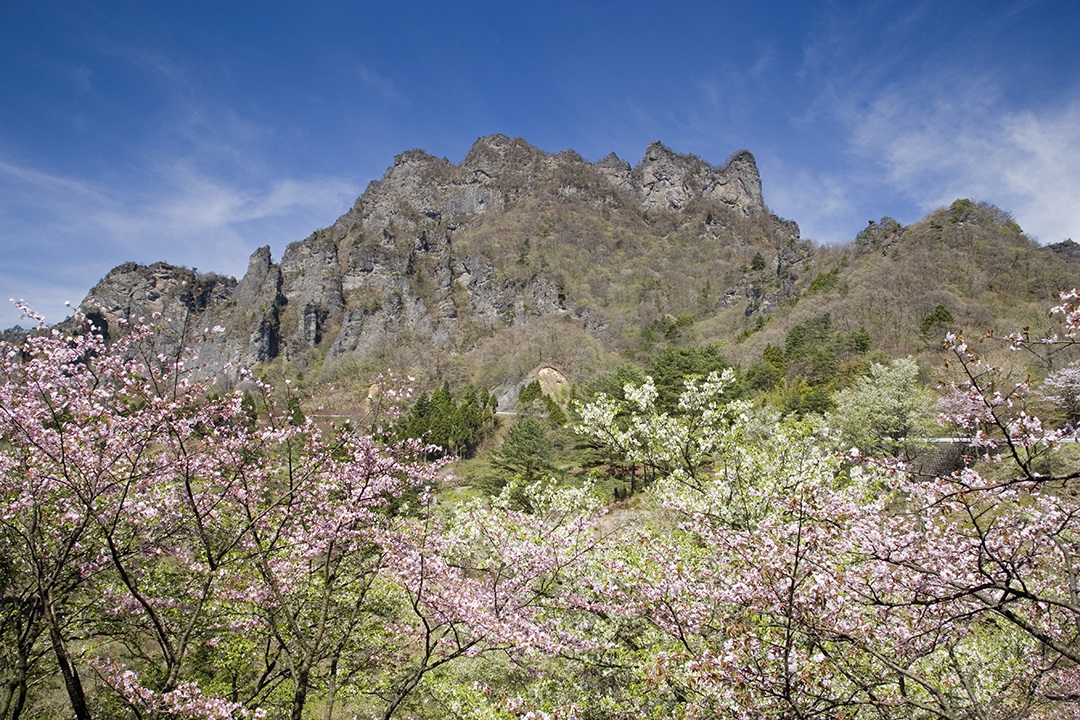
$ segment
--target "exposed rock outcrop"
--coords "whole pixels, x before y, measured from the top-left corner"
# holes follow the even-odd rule
[[[161,337],[169,342],[168,348],[173,349],[186,338],[203,313],[213,306],[223,303],[233,292],[237,284],[235,279],[215,274],[198,274],[195,270],[159,262],[146,266],[130,262],[114,268],[94,288],[82,304],[83,311],[107,334],[113,335],[121,330],[116,321],[155,323],[162,326]]]
[[[1068,260],[1075,262],[1080,262],[1080,245],[1070,238],[1060,242],[1048,245],[1047,248],[1054,253]]]
[[[171,316],[200,316],[200,325],[222,325],[226,332],[207,341],[202,356],[213,365],[241,368],[277,358],[306,363],[319,348],[327,358],[390,352],[407,339],[438,352],[466,351],[476,340],[509,326],[524,326],[536,317],[564,317],[597,339],[611,332],[610,320],[592,297],[569,294],[562,281],[570,268],[560,265],[559,242],[585,247],[597,242],[611,243],[617,252],[621,241],[574,235],[572,218],[615,212],[640,226],[647,214],[677,214],[692,206],[707,209],[708,219],[699,226],[700,242],[738,248],[749,242],[795,247],[799,228],[771,217],[765,209],[757,167],[751,153],[741,150],[717,168],[694,156],[677,154],[658,142],[651,145],[635,168],[612,154],[594,164],[571,152],[548,154],[519,139],[494,135],[478,139],[459,165],[416,149],[399,154],[381,180],[375,181],[333,225],[287,247],[279,264],[273,263],[268,246],[256,250],[241,281],[201,275],[160,263],[146,267],[128,263],[111,272],[91,294],[125,319],[157,312]],[[802,261],[788,251],[770,250],[781,290],[790,269]],[[563,231],[544,230],[539,214],[562,223]],[[633,252],[675,252],[663,241],[654,248],[636,247]],[[544,245],[544,253],[529,254],[533,242]],[[469,250],[483,238],[484,253]],[[518,247],[516,262],[505,248]],[[516,218],[498,224],[496,217]]]
[[[243,368],[275,358],[278,354],[280,343],[280,307],[286,302],[282,292],[282,278],[280,269],[271,262],[270,246],[263,246],[254,252],[249,260],[248,270],[237,286],[232,303],[238,317],[232,322],[234,339],[244,338],[243,330],[245,322],[250,329],[245,344],[237,343],[236,362]]]
[[[632,172],[632,181],[645,208],[679,210],[694,198],[719,203],[747,215],[764,213],[761,183],[755,160],[749,152],[744,150],[735,153],[723,167],[714,168],[695,156],[676,154],[658,141],[648,147],[644,159]]]

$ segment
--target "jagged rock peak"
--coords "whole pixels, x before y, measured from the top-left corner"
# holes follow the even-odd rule
[[[91,291],[83,303],[84,309],[96,310],[99,306],[130,320],[156,313],[182,318],[187,312],[200,312],[210,305],[230,297],[236,285],[235,279],[214,273],[199,274],[195,270],[158,261],[147,266],[131,262],[123,263],[110,271]]]
[[[276,304],[281,284],[281,270],[273,265],[269,246],[262,246],[250,255],[247,271],[236,287],[233,297],[236,303],[254,311],[268,298]]]
[[[630,172],[631,168],[630,164],[620,159],[614,152],[611,152],[597,163],[597,167],[606,167],[624,169]]]
[[[272,263],[271,250],[269,245],[264,245],[253,252],[249,258],[249,262],[247,272],[248,275],[254,274],[263,275],[268,271]]]
[[[528,187],[542,172],[542,165],[549,155],[520,138],[510,138],[500,134],[478,138],[460,165],[468,173],[467,181],[485,184],[492,182],[498,182],[510,189],[522,189]]]
[[[539,150],[520,137],[512,139],[502,134],[493,134],[478,138],[474,143],[464,159],[462,164],[467,166],[475,164],[479,160],[490,157],[504,157],[513,152],[523,152],[529,154],[544,154]]]
[[[678,210],[694,199],[723,204],[745,215],[765,214],[759,173],[753,157],[746,149],[735,152],[724,165],[715,167],[696,156],[676,153],[658,141],[649,145],[642,160],[633,168],[612,153],[596,163],[589,163],[572,150],[551,154],[535,147],[522,139],[495,134],[478,138],[459,165],[416,148],[399,154],[382,179],[371,183],[350,212],[335,224],[335,236],[339,239],[359,223],[372,228],[385,228],[423,216],[456,222],[463,216],[504,209],[514,198],[538,191],[564,190],[562,182],[554,179],[563,171],[594,173],[648,209]]]
[[[394,167],[409,164],[425,164],[431,162],[437,163],[441,160],[422,149],[412,149],[403,152],[394,157]],[[444,158],[442,162],[447,162]]]
[[[696,156],[676,153],[657,140],[649,145],[643,159],[632,171],[638,185],[641,199],[647,209],[678,209],[696,197],[719,202],[748,215],[765,212],[759,172],[752,154],[745,150],[736,151],[723,166],[715,167]]]
[[[660,159],[668,159],[675,160],[679,159],[686,160],[699,160],[695,156],[689,155],[681,155],[674,152],[660,141],[656,140],[648,145],[641,164],[655,162]]]
[[[158,332],[164,347],[171,350],[187,340],[181,329],[187,320],[228,299],[238,285],[235,279],[214,273],[199,273],[195,270],[158,261],[147,266],[128,261],[113,269],[95,285],[80,305],[82,311],[97,324],[107,337],[114,337],[123,330],[115,321],[152,322],[156,317],[174,323],[172,330]]]

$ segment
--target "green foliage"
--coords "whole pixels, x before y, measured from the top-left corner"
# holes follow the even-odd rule
[[[639,368],[633,365],[625,364],[620,366],[613,372],[599,376],[581,384],[575,391],[575,396],[579,399],[587,402],[602,394],[620,400],[624,399],[624,386],[629,385],[639,385],[645,382],[645,373]]]
[[[492,457],[492,464],[515,475],[519,475],[528,482],[533,482],[541,478],[543,474],[551,469],[551,461],[553,446],[544,423],[534,418],[523,417],[510,427],[502,444]]]
[[[745,374],[745,382],[748,387],[754,390],[765,391],[772,389],[782,382],[785,376],[785,366],[774,364],[763,357],[760,361],[751,366]]]
[[[258,418],[258,408],[256,400],[253,394],[248,391],[244,391],[242,397],[242,402],[243,414],[248,427],[254,428]]]
[[[865,328],[846,332],[834,327],[830,313],[824,313],[797,324],[787,333],[783,347],[770,344],[766,346],[759,361],[751,365],[745,375],[745,384],[748,389],[768,394],[763,400],[787,412],[802,416],[811,413],[823,413],[832,407],[832,393],[847,383],[850,378],[864,372],[872,344],[871,336]]]
[[[552,428],[559,428],[566,424],[568,420],[566,413],[556,398],[543,393],[539,380],[534,380],[523,387],[519,393],[517,406],[520,412],[530,415],[542,415],[546,417]]]
[[[480,443],[492,430],[497,401],[486,389],[478,391],[471,386],[467,387],[458,400],[452,394],[447,382],[429,395],[421,395],[411,408],[399,420],[394,430],[398,438],[418,438],[439,447],[447,454],[465,457],[473,455]]]
[[[548,395],[541,395],[541,401],[545,408],[548,420],[553,427],[560,427],[566,424],[568,420],[566,413],[556,400],[552,397]]]
[[[786,358],[784,350],[781,348],[770,344],[767,345],[762,354],[762,360],[770,363],[778,367],[782,368],[786,367]]]
[[[642,333],[642,340],[647,346],[661,340],[671,343],[677,341],[682,329],[693,325],[694,320],[692,315],[685,313],[676,317],[665,315],[653,321]]]
[[[780,394],[777,404],[787,413],[801,417],[812,414],[823,414],[832,407],[832,401],[828,389],[821,385],[812,385],[804,378],[800,378],[785,385]]]
[[[949,209],[949,222],[956,223],[967,221],[973,219],[976,213],[977,208],[975,203],[970,200],[966,199],[959,199],[953,202]]]
[[[849,333],[842,337],[843,349],[851,353],[860,354],[865,354],[870,350],[872,342],[869,333],[863,328]]]
[[[954,318],[951,314],[942,304],[938,304],[933,311],[925,317],[920,325],[920,331],[923,335],[927,335],[936,329],[940,328],[954,322]]]
[[[669,347],[654,355],[647,366],[646,374],[652,377],[659,396],[656,404],[662,409],[670,411],[676,408],[686,380],[690,378],[707,376],[710,372],[720,372],[731,367],[723,351],[723,343],[713,343],[702,347]],[[738,396],[737,389],[729,389],[729,396]]]
[[[769,344],[764,349],[761,360],[751,366],[745,374],[745,382],[748,388],[759,391],[768,391],[782,384],[786,376],[787,362],[784,350],[776,346]]]
[[[793,327],[785,339],[784,356],[790,377],[803,377],[812,385],[829,385],[842,379],[840,372],[846,361],[870,351],[871,340],[868,332],[864,329],[846,332],[833,328],[830,313],[825,313]]]
[[[831,328],[831,314],[825,313],[797,325],[788,332],[785,344],[785,359],[789,361],[805,358],[810,355],[817,349],[825,344],[828,339]]]
[[[542,390],[538,380],[535,380],[522,388],[519,394],[518,399],[519,404],[524,405],[541,398],[542,394]]]
[[[828,422],[841,433],[844,447],[856,447],[866,454],[877,456],[906,456],[915,448],[915,437],[927,434],[931,428],[929,412],[933,402],[931,395],[919,385],[919,366],[912,357],[895,360],[888,365],[876,363],[871,365],[869,375],[857,379],[852,386],[836,394],[836,409],[828,415]]]
[[[824,293],[835,288],[839,285],[839,267],[832,270],[818,274],[811,282],[806,292],[809,295]]]
[[[297,426],[302,426],[305,420],[305,415],[301,407],[299,398],[295,395],[289,394],[287,401],[287,408],[290,424]]]
[[[753,257],[750,264],[750,269],[755,272],[759,272],[764,270],[766,266],[766,260],[760,252],[756,252]]]

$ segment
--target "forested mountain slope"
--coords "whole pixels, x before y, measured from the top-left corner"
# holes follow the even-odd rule
[[[165,265],[121,265],[90,292],[91,301],[131,320],[157,311],[174,318],[175,327],[224,327],[203,345],[202,355],[212,366],[271,367],[328,378],[371,373],[389,367],[418,376],[426,384],[513,386],[541,364],[555,367],[576,382],[627,361],[641,362],[663,347],[727,341],[730,358],[749,368],[769,345],[782,346],[792,327],[827,316],[827,326],[841,332],[865,331],[872,348],[896,356],[934,348],[943,328],[1010,328],[1037,320],[1056,290],[1080,284],[1080,262],[1068,244],[1043,248],[1025,236],[1004,210],[963,199],[905,228],[885,217],[842,246],[819,246],[801,239],[797,224],[768,212],[753,155],[741,150],[720,167],[653,143],[635,167],[612,155],[594,164],[569,151],[550,155],[521,140],[497,135],[479,139],[459,165],[415,149],[404,153],[335,223],[288,247],[277,263],[265,247],[253,254],[246,275],[238,281]]]
[[[1057,291],[1075,286],[1080,280],[1080,266],[1065,245],[1043,247],[1028,238],[1006,212],[991,205],[962,199],[905,228],[889,217],[871,223],[849,244],[817,248],[814,278],[798,298],[797,306],[778,314],[747,346],[756,347],[763,342],[773,342],[797,322],[828,312],[835,323],[847,329],[866,328],[877,348],[897,356],[921,351],[928,342],[936,347],[945,329],[983,330],[1019,327],[1035,323],[1044,316],[1043,306]]]

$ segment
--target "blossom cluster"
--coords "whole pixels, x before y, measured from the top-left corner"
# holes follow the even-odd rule
[[[448,460],[429,461],[428,447],[379,430],[410,395],[389,375],[373,384],[369,430],[323,428],[292,410],[290,397],[254,379],[227,393],[190,357],[162,345],[154,326],[134,323],[111,344],[87,319],[73,335],[42,324],[23,344],[0,349],[0,664],[14,709],[33,702],[33,690],[53,682],[80,720],[104,712],[150,718],[215,719],[375,713],[386,719],[405,713],[416,695],[460,718],[678,717],[683,718],[1080,717],[1080,505],[1073,487],[1080,472],[1055,462],[1070,428],[1041,417],[1038,403],[1072,391],[1064,369],[1043,382],[1012,380],[956,334],[945,339],[956,379],[938,405],[940,419],[973,447],[959,470],[932,478],[917,476],[894,457],[851,450],[825,418],[791,418],[726,397],[735,378],[730,371],[688,380],[676,409],[661,411],[652,381],[624,387],[624,401],[602,396],[578,408],[577,432],[652,481],[627,507],[605,508],[591,484],[512,481],[500,495],[442,505],[438,488]],[[1056,360],[1074,344],[1080,316],[1074,291],[1052,313],[1064,329],[1009,336],[1010,346]]]

